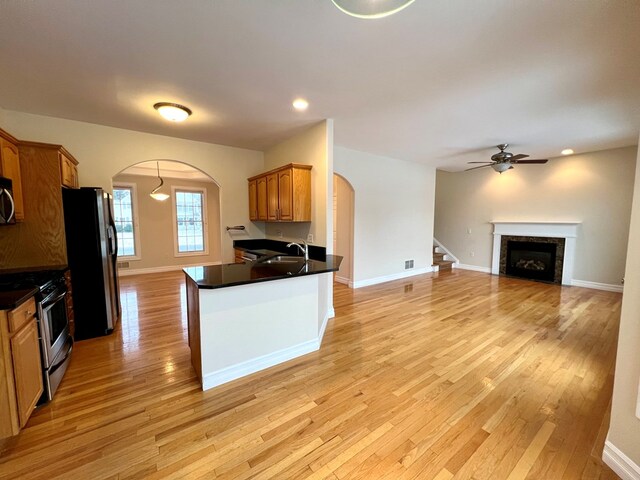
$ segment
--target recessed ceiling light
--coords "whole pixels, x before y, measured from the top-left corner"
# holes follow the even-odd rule
[[[192,113],[192,112],[189,108],[179,104],[166,102],[159,102],[154,105],[154,107],[158,112],[162,116],[166,119],[170,121],[177,122],[181,122],[187,119]]]
[[[572,155],[574,152],[574,150],[569,148],[570,149],[565,149],[561,151],[561,154],[564,155]]]
[[[302,98],[298,98],[293,101],[293,107],[298,111],[306,111],[309,105],[308,101]]]

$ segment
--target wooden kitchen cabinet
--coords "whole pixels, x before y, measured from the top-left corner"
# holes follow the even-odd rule
[[[261,177],[256,179],[257,191],[257,220],[262,221],[266,221],[268,217],[267,194],[267,177]]]
[[[21,428],[25,426],[39,399],[43,392],[43,385],[40,348],[37,321],[35,317],[35,305],[33,297],[20,306],[10,311],[4,310],[0,312],[0,437],[4,438],[18,434]]]
[[[272,222],[306,222],[311,221],[311,165],[290,164],[249,179],[249,195],[251,200],[252,181],[256,184],[257,219]],[[255,220],[251,216],[250,210],[250,219]]]
[[[258,220],[257,203],[257,180],[253,180],[249,181],[249,211],[250,221],[254,221]]]
[[[243,255],[243,251],[238,249],[234,249],[234,253],[235,253],[234,259],[235,263],[244,263]]]
[[[79,188],[78,174],[77,167],[78,162],[71,156],[66,151],[62,150],[58,153],[60,161],[61,177],[61,184],[66,187],[71,188]]]
[[[15,205],[15,217],[16,221],[23,221],[25,217],[24,207],[23,192],[20,167],[20,159],[17,145],[17,141],[5,132],[0,129],[0,176],[8,178],[12,180],[13,197]]]

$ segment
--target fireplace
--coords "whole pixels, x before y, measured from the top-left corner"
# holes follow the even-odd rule
[[[561,284],[562,280],[565,243],[565,238],[543,237],[528,237],[503,235],[501,239],[500,254],[500,273],[504,275],[539,281]]]
[[[491,269],[491,273],[497,275],[511,275],[506,272],[507,258],[507,241],[555,244],[555,260],[554,271],[553,280],[543,280],[564,285],[571,285],[573,281],[573,276],[576,247],[576,242],[581,225],[580,221],[561,221],[557,222],[529,221],[493,221],[494,229],[494,236]],[[529,272],[541,266],[535,260],[546,263],[547,259],[546,254],[544,258],[530,258],[535,262],[527,264]],[[543,248],[553,249],[548,246]],[[523,261],[519,265],[523,267]]]
[[[535,242],[507,241],[507,252],[505,269],[507,275],[529,279],[553,282],[555,274],[556,245],[551,243]]]

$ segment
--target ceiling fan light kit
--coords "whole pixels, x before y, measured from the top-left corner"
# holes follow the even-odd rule
[[[416,0],[332,0],[335,6],[346,14],[359,18],[370,19],[382,18],[401,11]]]
[[[478,162],[478,161],[467,162],[471,164],[476,163],[483,163],[484,165],[467,169],[465,171],[473,170],[490,166],[495,171],[501,174],[505,171],[514,168],[513,165],[518,164],[543,164],[548,162],[548,159],[532,159],[524,160],[530,155],[524,154],[514,154],[505,150],[509,145],[505,143],[497,145],[499,152],[491,156],[491,161]]]

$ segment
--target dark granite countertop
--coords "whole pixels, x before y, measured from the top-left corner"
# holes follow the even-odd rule
[[[338,271],[342,260],[342,256],[326,255],[324,261],[315,260],[311,259],[305,263],[302,257],[299,262],[272,264],[260,262],[261,261],[185,268],[184,272],[197,283],[200,289],[213,289],[296,277]]]
[[[15,290],[0,291],[0,310],[11,310],[19,306],[30,298],[34,296],[39,290],[37,287]]]

